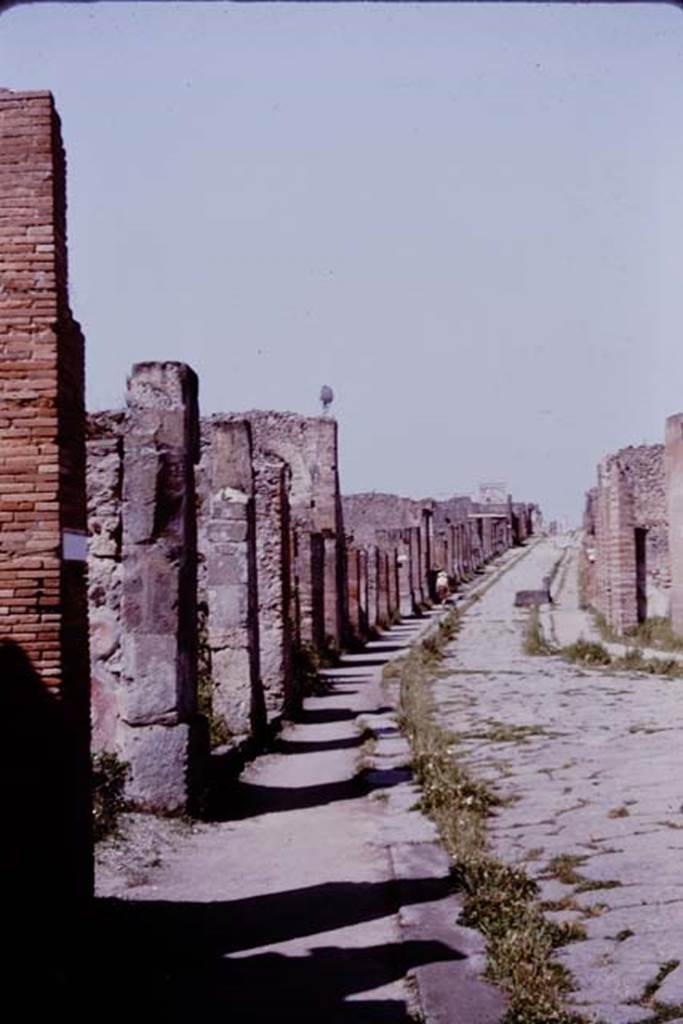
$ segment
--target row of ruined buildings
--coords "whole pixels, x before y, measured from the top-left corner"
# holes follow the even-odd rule
[[[24,902],[30,897],[38,909],[57,900],[89,895],[92,885],[90,750],[116,755],[127,767],[126,797],[138,807],[173,813],[187,807],[200,787],[212,743],[223,749],[262,741],[282,717],[297,713],[308,671],[343,647],[355,646],[396,616],[417,613],[435,596],[435,576],[441,571],[455,589],[498,553],[525,540],[537,525],[537,509],[495,496],[418,501],[374,493],[343,498],[339,488],[337,424],[330,418],[258,411],[199,418],[197,377],[182,363],[138,363],[129,375],[125,410],[86,415],[84,395],[84,337],[70,310],[67,272],[65,162],[59,119],[50,93],[0,91],[0,673],[5,703],[4,802],[13,837],[2,848],[2,860],[17,898],[15,925],[32,920]]]
[[[207,719],[213,744],[229,750],[261,743],[282,717],[297,713],[313,668],[343,648],[354,648],[401,616],[417,614],[436,599],[436,575],[444,572],[454,590],[497,555],[531,535],[537,515],[536,507],[505,500],[476,502],[467,497],[417,500],[376,493],[342,496],[339,485],[337,424],[332,418],[257,411],[199,417],[196,374],[181,363],[140,363],[129,377],[126,410],[87,416],[88,581],[93,749],[114,753],[129,766],[127,797],[140,808],[179,811],[192,799],[192,756],[201,767]]]
[[[596,610],[615,633],[626,635],[648,619],[669,618],[674,632],[683,637],[683,414],[675,414],[666,420],[664,443],[627,447],[604,458],[597,467],[597,483],[587,494],[584,514],[581,568],[582,596],[584,604]]]

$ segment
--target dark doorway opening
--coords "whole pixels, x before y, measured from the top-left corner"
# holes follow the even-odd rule
[[[644,528],[635,528],[636,579],[637,620],[639,624],[643,622],[647,619],[647,591],[646,568],[646,544],[647,530]]]

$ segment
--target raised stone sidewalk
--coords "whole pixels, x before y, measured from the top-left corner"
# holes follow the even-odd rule
[[[108,850],[101,858],[98,883],[100,934],[110,937],[112,962],[123,956],[128,983],[160,1013],[230,1012],[239,1021],[272,1023],[274,1017],[300,1022],[355,1024],[407,1024],[418,1019],[437,1024],[498,1024],[506,1010],[503,996],[480,978],[485,966],[485,942],[479,933],[456,925],[460,907],[450,881],[448,857],[437,844],[433,825],[416,810],[417,792],[411,780],[408,747],[398,732],[388,692],[382,684],[382,666],[421,637],[439,616],[404,620],[359,654],[345,656],[340,667],[323,672],[321,691],[307,699],[299,721],[285,726],[272,753],[254,760],[237,781],[226,786],[224,820],[181,829],[171,824],[156,843],[157,862],[132,875]],[[485,585],[520,554],[509,551],[478,580]],[[101,949],[102,962],[110,963],[106,948]]]

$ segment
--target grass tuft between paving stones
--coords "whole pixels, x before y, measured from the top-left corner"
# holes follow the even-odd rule
[[[680,965],[680,961],[674,959],[662,963],[657,973],[645,987],[642,995],[639,1000],[634,1000],[632,1004],[654,1012],[641,1020],[638,1024],[663,1024],[668,1021],[681,1020],[683,1016],[683,1004],[673,1004],[660,1002],[656,999],[656,995],[667,976]]]
[[[405,657],[388,665],[384,678],[400,683],[399,718],[402,729],[411,744],[415,777],[421,788],[420,808],[433,819],[452,861],[452,874],[463,899],[462,924],[478,929],[486,938],[489,979],[508,993],[510,1005],[503,1024],[582,1024],[584,1018],[564,1008],[563,997],[573,989],[571,975],[553,956],[558,947],[586,936],[582,925],[547,921],[539,901],[537,884],[522,868],[510,866],[495,858],[488,849],[486,821],[501,799],[489,785],[473,778],[453,748],[453,735],[436,724],[431,686],[447,644],[455,637],[460,623],[457,611],[450,613],[435,631]]]

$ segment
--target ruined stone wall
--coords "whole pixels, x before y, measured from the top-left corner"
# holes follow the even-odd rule
[[[421,526],[423,505],[420,501],[395,495],[376,492],[369,492],[342,496],[342,501],[344,521],[347,532],[355,537],[356,543],[373,543],[376,530],[398,529]]]
[[[90,637],[92,746],[95,751],[117,752],[117,730],[120,713],[119,696],[121,679],[122,514],[124,412],[89,414],[87,424],[88,596]]]
[[[340,646],[344,630],[345,585],[344,580],[344,522],[339,490],[337,421],[326,417],[305,417],[294,413],[249,411],[243,415],[251,423],[255,450],[262,456],[280,458],[289,468],[288,494],[290,526],[295,538],[292,547],[292,604],[296,618],[295,635],[317,647]],[[313,571],[313,565],[321,556],[322,545],[323,581]]]
[[[431,501],[411,499],[385,493],[369,492],[343,496],[342,501],[345,526],[355,545],[365,547],[369,553],[369,589],[371,597],[370,624],[372,628],[381,624],[382,619],[400,609],[404,615],[420,608],[428,598],[434,547]],[[379,574],[376,565],[375,547],[389,555],[391,567]],[[382,578],[386,578],[389,591],[386,609],[384,596],[381,591]],[[382,607],[378,610],[378,580],[380,585],[379,598]],[[393,602],[398,602],[398,608],[393,608]]]
[[[671,580],[667,509],[666,504],[666,482],[663,444],[648,446],[629,447],[620,452],[620,461],[626,480],[632,491],[634,526],[646,530],[647,612],[648,616],[664,616],[668,614]]]
[[[65,162],[58,117],[49,92],[0,92],[0,677],[9,697],[3,744],[14,782],[5,802],[5,815],[12,825],[3,848],[4,863],[11,864],[8,926],[14,945],[25,922],[41,921],[42,937],[57,958],[64,947],[52,927],[60,916],[53,905],[62,899],[73,913],[91,889],[87,609],[85,587],[85,442],[83,337],[69,309],[67,275]],[[15,895],[22,901],[23,921],[12,918]]]
[[[598,468],[598,486],[587,496],[581,569],[586,601],[592,603],[614,629],[622,633],[646,618],[668,615],[671,579],[664,457],[664,445],[627,447],[605,458]]]

